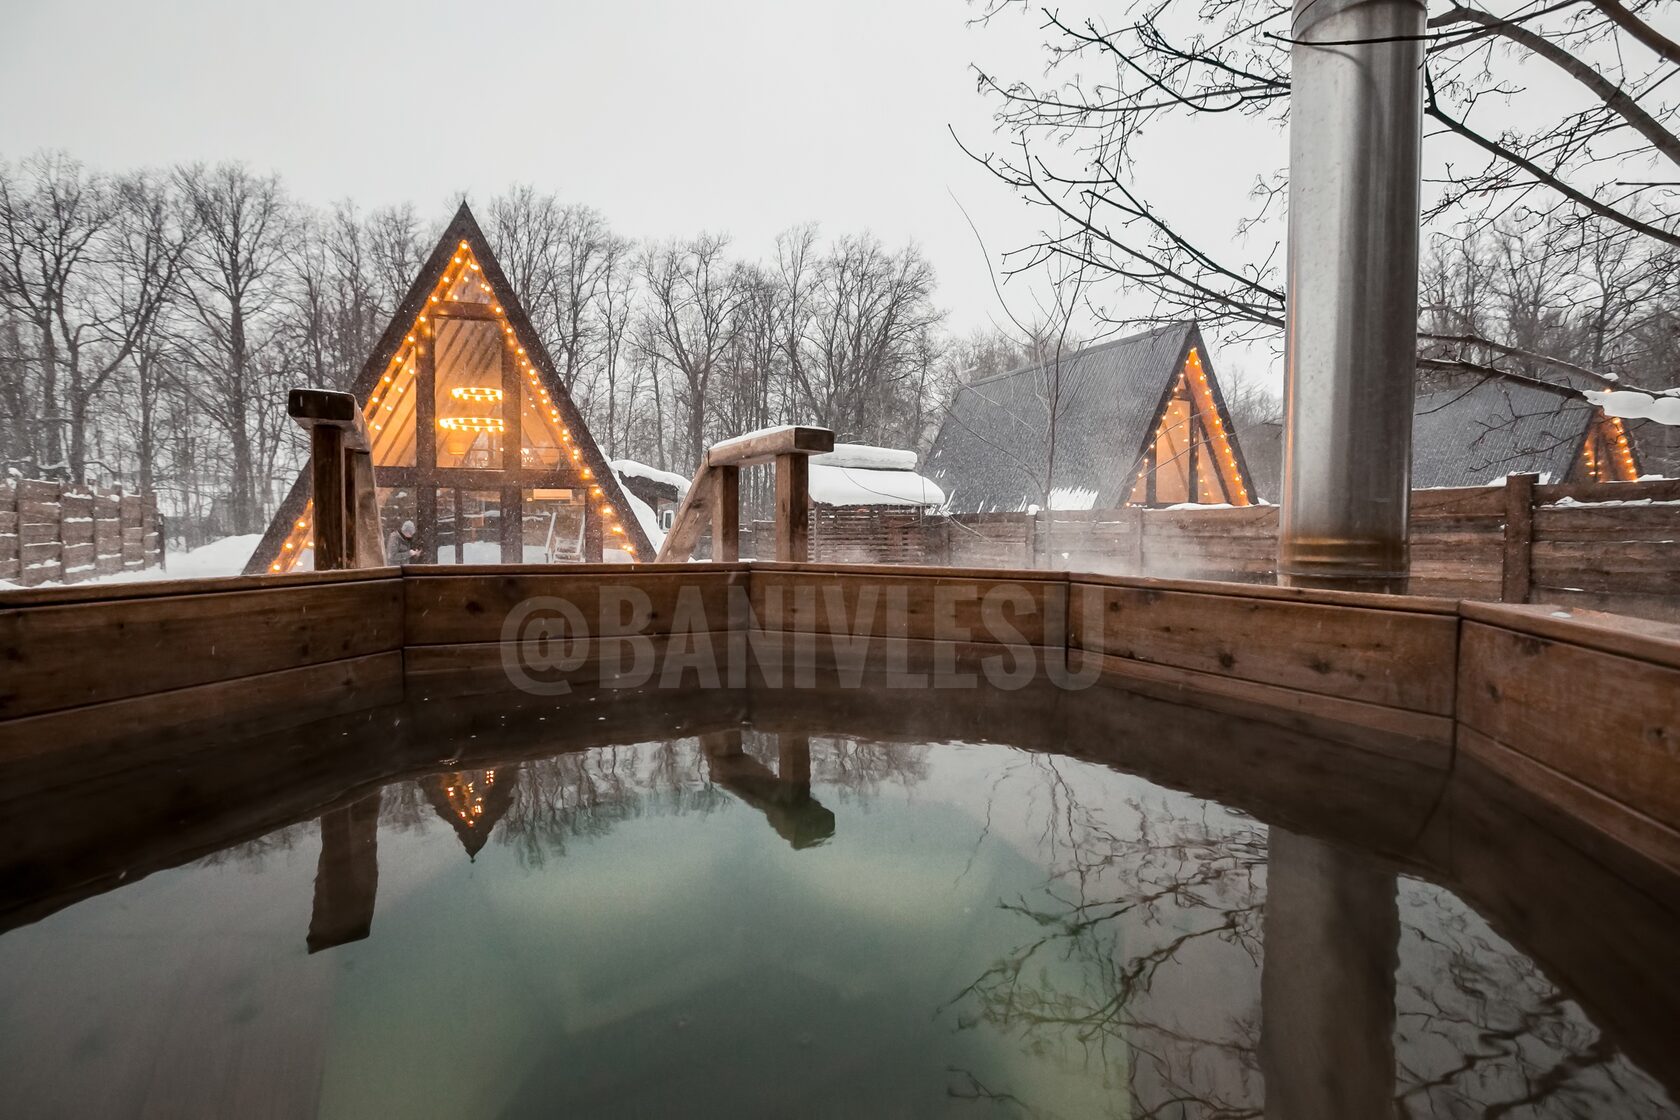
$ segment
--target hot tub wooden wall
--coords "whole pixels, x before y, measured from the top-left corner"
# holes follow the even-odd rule
[[[289,725],[423,695],[499,688],[507,612],[534,595],[564,600],[595,625],[604,593],[627,586],[646,592],[649,611],[617,631],[648,636],[660,651],[676,641],[748,648],[757,666],[749,683],[763,687],[765,666],[813,654],[823,670],[852,667],[868,687],[891,687],[882,668],[975,670],[1000,652],[1030,656],[1070,673],[1095,672],[1100,684],[1341,737],[1353,746],[1449,769],[1460,756],[1476,759],[1650,858],[1680,868],[1680,626],[1539,606],[1513,606],[1199,582],[1020,571],[758,563],[741,564],[430,567],[24,591],[0,598],[0,762],[77,759],[65,777],[145,762],[145,744],[213,727]],[[848,631],[861,604],[874,604],[872,633],[837,646],[822,636]],[[1008,605],[1006,641],[984,626],[987,595]],[[599,680],[601,663],[593,655],[571,672],[579,685]]]

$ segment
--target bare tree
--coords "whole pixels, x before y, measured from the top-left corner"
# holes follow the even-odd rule
[[[1049,66],[1039,82],[979,74],[979,87],[993,97],[1010,146],[999,152],[972,152],[996,177],[1051,216],[1046,235],[1006,256],[1010,270],[1037,268],[1057,259],[1071,260],[1150,298],[1154,321],[1195,317],[1233,337],[1276,337],[1284,312],[1281,240],[1267,234],[1282,205],[1283,172],[1263,173],[1230,242],[1190,234],[1170,217],[1172,201],[1141,186],[1146,133],[1169,133],[1193,151],[1198,121],[1235,117],[1280,130],[1287,118],[1290,5],[1276,0],[1210,0],[1193,14],[1167,6],[1141,2],[1100,18],[1041,10]],[[1618,0],[1522,0],[1494,11],[1451,1],[1431,7],[1425,65],[1426,152],[1441,171],[1428,182],[1427,228],[1471,239],[1503,219],[1591,228],[1619,261],[1656,261],[1680,247],[1673,216],[1680,146],[1668,84],[1680,62],[1675,43],[1648,22],[1650,5],[1623,6]],[[1560,356],[1464,328],[1442,335],[1425,319],[1425,342],[1451,346],[1431,359],[1477,377],[1520,373],[1568,398],[1580,394]],[[989,0],[979,9],[981,22],[996,21],[1025,0]],[[1559,77],[1535,93],[1523,76],[1537,69]],[[1565,107],[1546,101],[1561,86],[1574,99]],[[1611,383],[1622,371],[1593,367],[1601,383]]]
[[[736,266],[727,258],[728,238],[713,234],[704,234],[685,242],[669,242],[646,249],[641,266],[645,297],[639,334],[640,346],[656,367],[670,371],[682,423],[682,443],[674,449],[683,469],[693,470],[706,446],[706,425],[712,384],[728,348],[740,291]]]
[[[275,177],[258,177],[240,164],[225,164],[212,168],[196,166],[181,170],[177,179],[201,231],[188,253],[186,294],[197,329],[185,344],[195,375],[191,382],[195,399],[228,438],[229,522],[234,533],[259,531],[268,479],[259,477],[259,465],[277,458],[281,384],[268,360],[284,305],[287,253],[294,221],[291,206]]]
[[[34,393],[19,393],[20,404],[37,409],[39,450],[28,464],[38,471],[80,481],[87,476],[89,427],[93,403],[149,330],[176,285],[186,236],[167,192],[155,176],[142,172],[114,180],[90,174],[63,154],[47,153],[30,158],[17,173],[0,168],[0,300],[33,329]]]

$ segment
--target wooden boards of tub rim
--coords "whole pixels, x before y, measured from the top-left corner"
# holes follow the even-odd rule
[[[400,699],[404,650],[430,645],[427,663],[448,659],[447,650],[499,642],[506,610],[533,594],[596,600],[609,583],[637,585],[655,602],[648,633],[669,632],[678,594],[688,586],[725,629],[753,624],[730,613],[730,587],[741,588],[759,617],[775,587],[833,597],[849,619],[867,588],[901,585],[909,598],[884,631],[914,641],[988,642],[976,624],[976,601],[1001,584],[1031,607],[1017,622],[1022,645],[1064,652],[1072,669],[1094,664],[1108,685],[1289,722],[1322,720],[1421,745],[1425,752],[1465,750],[1564,799],[1634,814],[1604,826],[1661,859],[1680,866],[1680,721],[1680,626],[1538,605],[1521,606],[1194,581],[1009,570],[758,562],[672,565],[445,566],[45,589],[0,595],[0,755],[18,749],[22,733],[83,741],[99,726],[187,718],[204,704],[272,710],[287,683],[327,707]],[[822,613],[794,603],[775,625],[785,631],[821,633],[830,628]],[[946,596],[951,611],[935,618],[935,594]]]

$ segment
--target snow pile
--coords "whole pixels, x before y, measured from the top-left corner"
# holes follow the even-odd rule
[[[912,451],[870,445],[837,443],[832,451],[811,457],[810,464],[837,467],[900,471],[915,471],[918,465],[916,454]]]
[[[675,473],[661,470],[634,460],[627,459],[611,460],[608,465],[621,477],[637,477],[672,486],[676,489],[679,499],[688,492],[690,484],[689,479]]]
[[[835,506],[903,505],[918,506],[939,506],[945,503],[945,494],[938,485],[912,470],[851,468],[814,463],[809,468],[809,494],[814,503]]]
[[[655,552],[662,548],[665,538],[665,531],[660,527],[658,518],[652,509],[632,492],[625,488],[623,495],[638,523],[648,538]],[[685,480],[682,485],[685,491],[688,484]],[[614,462],[613,467],[617,469],[618,464]],[[644,559],[652,560],[651,556]]]
[[[1680,396],[1673,391],[1657,395],[1631,390],[1589,391],[1584,392],[1586,398],[1610,416],[1625,419],[1643,419],[1666,425],[1680,426]]]

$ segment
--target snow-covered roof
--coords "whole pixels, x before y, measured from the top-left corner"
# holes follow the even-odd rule
[[[656,554],[663,546],[666,534],[652,508],[633,492],[626,488],[624,497],[638,523],[649,540]],[[612,466],[617,470],[618,462],[613,462]]]
[[[664,485],[674,487],[679,498],[687,493],[691,480],[678,474],[660,469],[629,459],[618,459],[609,461],[609,466],[619,475],[624,478],[641,478]]]
[[[1680,392],[1672,390],[1655,395],[1633,390],[1617,390],[1608,392],[1586,391],[1585,396],[1611,417],[1650,420],[1663,425],[1680,426]]]
[[[849,467],[822,463],[820,457],[814,457],[809,469],[809,493],[813,503],[832,506],[906,505],[917,506],[939,506],[945,502],[944,492],[938,485],[913,470]]]
[[[1479,486],[1513,472],[1533,472],[1552,479],[1566,479],[1595,410],[1589,404],[1525,385],[1482,378],[1467,384],[1449,383],[1418,392],[1414,403],[1412,475],[1413,488]]]

